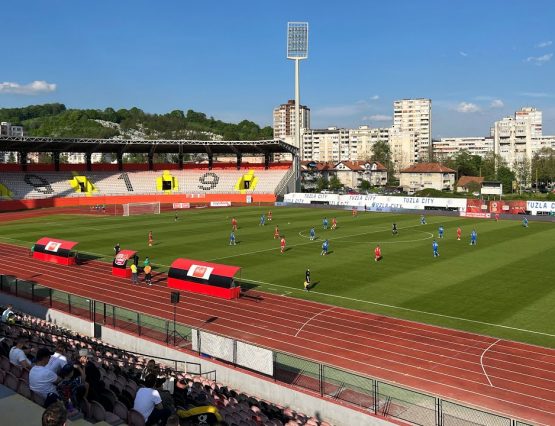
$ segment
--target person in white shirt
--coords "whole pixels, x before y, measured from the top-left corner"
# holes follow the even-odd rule
[[[171,413],[170,410],[163,408],[162,400],[158,391],[154,389],[157,378],[155,374],[149,374],[144,380],[145,387],[138,389],[135,397],[133,409],[141,413],[145,420],[146,426],[158,424],[159,421],[162,421],[162,425],[165,425],[167,420]]]
[[[57,393],[56,384],[61,380],[53,371],[46,367],[52,354],[48,349],[43,347],[37,351],[36,362],[35,366],[29,371],[29,386],[31,390],[40,396],[45,399],[45,406],[47,407],[50,403],[60,398]]]
[[[26,342],[26,338],[21,337],[17,339],[16,346],[12,347],[9,353],[9,359],[10,363],[14,364],[14,365],[27,368],[31,368],[32,365],[30,361],[23,350]]]
[[[10,303],[10,305],[8,305],[6,309],[3,311],[1,319],[3,323],[7,323],[8,317],[11,315],[9,314],[14,314],[13,311],[13,307]]]
[[[55,353],[51,356],[49,361],[46,367],[53,371],[55,374],[60,375],[61,370],[68,362],[67,357],[65,356],[67,349],[65,342],[57,341]]]

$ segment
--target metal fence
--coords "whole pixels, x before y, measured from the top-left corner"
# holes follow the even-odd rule
[[[250,346],[254,358],[264,352],[271,352],[271,367],[266,375],[277,382],[295,386],[317,393],[322,397],[347,403],[375,415],[403,420],[417,425],[428,426],[532,426],[531,424],[449,401],[427,394],[286,353],[265,348],[210,333],[165,319],[136,312],[123,308],[42,286],[36,283],[18,279],[12,276],[0,275],[0,291],[69,313],[95,323],[144,336],[170,346],[174,346],[193,351],[200,355],[220,359],[235,366],[255,370],[264,374],[265,368],[241,362],[238,349],[244,345]],[[231,345],[220,358],[212,353],[214,341],[224,341]],[[187,371],[194,372],[196,367],[200,373],[200,364],[187,362]],[[201,373],[209,378],[216,374],[210,371]]]

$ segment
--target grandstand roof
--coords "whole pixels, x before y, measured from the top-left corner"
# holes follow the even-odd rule
[[[260,155],[268,153],[290,153],[298,156],[298,148],[279,140],[241,141],[212,141],[190,140],[126,140],[104,139],[69,138],[27,137],[1,137],[0,142],[0,151],[46,152],[110,153],[120,152],[125,153],[179,153],[238,154],[256,154]]]

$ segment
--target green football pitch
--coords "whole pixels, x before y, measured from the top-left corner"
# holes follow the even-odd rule
[[[158,270],[166,270],[174,259],[182,257],[243,267],[240,278],[242,285],[265,291],[412,320],[547,346],[555,348],[555,224],[531,221],[529,228],[523,228],[520,221],[499,221],[453,217],[427,216],[427,225],[420,225],[420,215],[361,212],[353,218],[350,211],[301,208],[272,208],[273,220],[264,226],[259,225],[260,215],[269,209],[260,207],[179,210],[177,222],[173,212],[127,217],[114,216],[56,215],[0,223],[0,241],[28,246],[43,236],[79,241],[78,250],[111,261],[114,245],[119,242],[121,247],[138,250],[141,259],[148,255]],[[433,258],[432,245],[439,225],[445,226],[445,237],[438,240],[440,257]],[[273,233],[276,224],[287,242],[287,250],[282,254]],[[232,216],[238,220],[237,245],[229,246]],[[303,291],[304,273],[310,267],[313,287],[310,292]],[[337,217],[337,230],[323,230],[322,219]],[[383,260],[375,263],[373,252],[378,243],[382,248]],[[320,256],[323,239],[329,239],[329,255]],[[471,246],[469,234],[474,227],[478,234],[477,246]],[[151,229],[154,237],[154,247],[148,247],[148,233]],[[314,225],[317,239],[310,242],[309,230]],[[391,235],[392,222],[398,225],[399,235]],[[462,240],[457,242],[455,229],[462,227]]]

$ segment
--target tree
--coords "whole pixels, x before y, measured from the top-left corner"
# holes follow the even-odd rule
[[[506,164],[502,158],[497,154],[490,152],[482,159],[481,166],[481,176],[483,176],[485,180],[496,180],[496,163],[497,167],[506,166]]]
[[[499,166],[497,172],[496,179],[502,183],[503,187],[503,193],[510,193],[513,188],[513,182],[515,179],[515,174],[511,169],[506,166]]]
[[[468,194],[469,193],[480,192],[481,188],[481,186],[478,182],[474,181],[471,181],[466,185]]]
[[[391,160],[391,152],[390,147],[388,142],[384,141],[379,141],[374,144],[372,149],[373,151],[372,158],[371,156],[372,161],[377,161],[387,166]]]
[[[524,188],[529,187],[530,183],[531,165],[529,159],[525,157],[519,160],[515,160],[513,167],[514,172],[518,186],[520,192],[524,186]]]
[[[329,182],[329,186],[331,190],[336,191],[342,188],[343,188],[343,184],[340,181],[337,176],[332,176]]]
[[[456,155],[447,162],[448,166],[456,170],[457,170],[459,176],[477,176],[480,172],[480,168],[482,164],[482,160],[480,156],[476,155],[472,155],[466,150],[460,150]]]
[[[531,162],[531,179],[535,182],[542,186],[549,184],[555,180],[555,149],[545,147],[535,153]]]
[[[323,177],[319,177],[316,183],[316,187],[318,192],[320,192],[325,189],[328,189],[329,185],[329,184],[328,180],[325,177],[321,176]]]
[[[371,189],[371,185],[369,181],[362,179],[359,185],[359,190],[362,191],[368,191]]]

